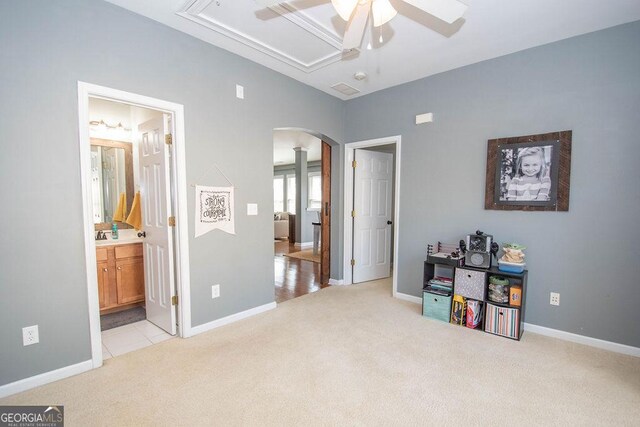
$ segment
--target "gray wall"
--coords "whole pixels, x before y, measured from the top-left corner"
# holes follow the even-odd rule
[[[215,173],[207,173],[214,161],[236,186],[236,236],[215,231],[197,239],[190,237],[192,322],[194,326],[274,301],[272,164],[273,128],[296,127],[315,130],[337,141],[343,141],[343,102],[263,67],[164,26],[104,2],[81,0],[59,1],[5,1],[0,3],[0,103],[1,179],[0,232],[4,242],[0,251],[0,385],[90,359],[90,351],[78,138],[77,81],[93,83],[183,104],[185,108],[187,183],[206,175],[201,184],[222,185],[226,182]],[[22,347],[21,327],[39,324],[40,344]],[[194,195],[188,194],[190,236],[193,236]],[[259,216],[247,218],[245,205],[250,202],[259,204]],[[341,215],[340,195],[337,190],[332,196],[335,219]],[[235,83],[244,84],[246,100],[235,99]],[[221,298],[211,300],[210,285],[221,283]],[[338,243],[340,226],[334,228],[333,238]],[[333,158],[340,160],[340,147],[335,147]],[[333,260],[341,260],[338,244]]]
[[[526,307],[526,322],[633,346],[640,346],[640,268],[639,257],[640,228],[637,222],[640,215],[640,119],[640,21],[509,55],[406,84],[347,102],[346,141],[355,141],[402,134],[399,251],[396,264],[399,272],[398,292],[420,296],[422,270],[427,244],[440,240],[454,242],[477,229],[493,234],[499,243],[514,242],[525,244],[530,276]],[[564,213],[484,211],[484,194],[487,139],[573,129],[570,210]],[[415,126],[415,114],[434,112],[434,123]],[[557,308],[549,305],[549,291],[561,292],[561,305]]]

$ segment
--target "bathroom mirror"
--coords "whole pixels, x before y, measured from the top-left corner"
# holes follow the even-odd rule
[[[125,193],[126,207],[126,216],[129,213],[133,199],[134,193],[132,144],[130,143],[95,138],[91,138],[91,180],[94,222],[96,230],[103,230],[110,229],[113,221],[113,216],[122,193]],[[119,228],[132,228],[123,222],[118,222]]]

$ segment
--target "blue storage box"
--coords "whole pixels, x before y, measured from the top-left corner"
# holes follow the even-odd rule
[[[451,307],[451,296],[437,294],[426,291],[423,291],[423,315],[427,317],[439,320],[445,322],[449,322]]]
[[[512,263],[499,260],[498,263],[498,270],[513,273],[521,273],[524,271],[526,264],[524,263]]]

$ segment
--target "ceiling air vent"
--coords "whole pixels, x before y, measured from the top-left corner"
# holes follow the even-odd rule
[[[359,90],[347,84],[343,83],[339,83],[332,86],[331,87],[335,90],[347,96],[350,96],[360,92]]]

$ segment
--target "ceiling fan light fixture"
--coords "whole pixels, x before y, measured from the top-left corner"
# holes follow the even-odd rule
[[[353,13],[359,0],[331,0],[333,6],[341,18],[346,21],[350,21],[349,20]]]
[[[373,23],[374,27],[378,27],[388,22],[396,16],[397,12],[388,0],[373,0],[372,5],[372,9]]]

